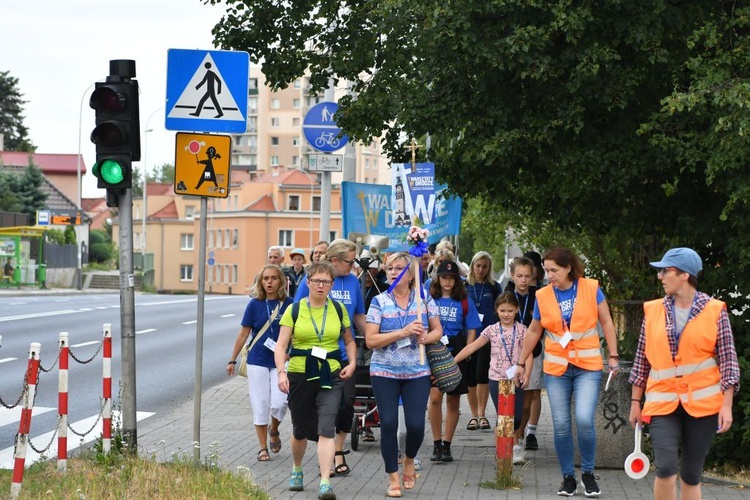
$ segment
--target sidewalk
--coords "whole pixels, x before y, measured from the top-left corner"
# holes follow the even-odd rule
[[[493,430],[467,431],[466,424],[470,415],[466,398],[462,398],[461,416],[452,447],[454,462],[443,464],[428,461],[433,445],[428,421],[426,425],[425,440],[419,455],[423,465],[415,489],[404,492],[403,498],[468,499],[515,499],[522,500],[558,498],[556,492],[562,479],[554,450],[551,420],[546,397],[542,397],[543,409],[538,432],[539,450],[527,452],[527,464],[516,469],[522,478],[522,490],[495,490],[479,487],[481,482],[494,480],[496,471]],[[283,446],[279,454],[272,454],[271,462],[257,462],[256,457],[259,448],[251,418],[246,378],[233,377],[213,388],[205,391],[202,397],[201,442],[202,448],[201,456],[218,455],[221,466],[233,471],[240,467],[248,468],[256,482],[265,487],[274,499],[317,499],[318,473],[315,443],[309,444],[303,465],[305,476],[305,492],[288,492],[287,485],[292,463],[288,440],[291,425],[289,413],[281,427]],[[159,414],[138,423],[138,443],[143,452],[162,460],[170,460],[174,452],[192,458],[193,404],[192,399],[168,414]],[[350,475],[333,477],[331,482],[338,499],[372,500],[384,498],[388,484],[377,440],[373,443],[360,443],[359,450],[348,455],[346,460],[352,469]],[[652,499],[653,471],[641,481],[632,480],[621,470],[596,470],[603,498],[618,499]],[[722,482],[707,480],[703,486],[703,498],[709,500],[749,498],[747,491]],[[494,413],[487,417],[494,423]],[[584,497],[579,487],[578,497]],[[576,471],[580,482],[580,470]]]

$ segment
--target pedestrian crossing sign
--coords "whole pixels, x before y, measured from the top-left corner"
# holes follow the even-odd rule
[[[248,52],[169,49],[167,65],[167,98],[165,126],[167,130],[208,132],[245,133],[247,126],[247,106],[249,86],[249,56]]]
[[[190,195],[219,198],[226,198],[229,194],[231,147],[231,135],[176,133],[174,191],[177,195]]]

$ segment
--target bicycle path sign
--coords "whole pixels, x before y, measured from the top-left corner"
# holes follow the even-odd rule
[[[348,136],[344,135],[339,136],[341,130],[334,120],[334,116],[338,109],[338,103],[324,101],[313,106],[307,113],[303,121],[303,132],[309,144],[314,148],[322,152],[333,152],[345,146],[348,141]]]

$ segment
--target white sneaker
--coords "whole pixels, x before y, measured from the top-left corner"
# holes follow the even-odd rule
[[[415,458],[414,461],[414,467],[415,471],[421,471],[422,469],[422,465],[420,460],[418,459],[420,458]]]
[[[513,450],[513,463],[516,464],[521,464],[525,463],[525,452],[522,446],[520,445],[514,445]]]

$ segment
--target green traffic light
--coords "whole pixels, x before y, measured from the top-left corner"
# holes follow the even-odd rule
[[[114,160],[110,159],[106,159],[94,165],[94,173],[104,181],[109,184],[115,185],[120,183],[124,180],[123,167],[121,164]]]

